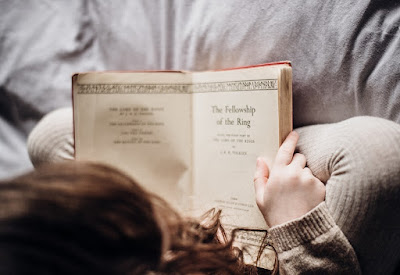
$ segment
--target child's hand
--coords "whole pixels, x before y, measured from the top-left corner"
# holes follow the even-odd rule
[[[288,136],[278,151],[273,167],[270,172],[266,162],[261,158],[257,158],[257,168],[255,174],[254,180],[256,195],[256,202],[265,219],[268,226],[272,227],[300,217],[308,212],[324,200],[325,196],[325,185],[318,179],[314,177],[310,169],[306,167],[306,159],[304,155],[297,153],[293,156],[297,142],[299,137],[297,133],[293,131]]]

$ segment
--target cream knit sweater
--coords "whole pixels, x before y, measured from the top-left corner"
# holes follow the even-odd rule
[[[306,156],[308,166],[318,178],[326,184],[326,200],[304,216],[284,224],[271,228],[269,232],[278,253],[280,274],[359,274],[361,269],[363,274],[392,274],[400,259],[400,125],[387,120],[370,117],[356,117],[339,123],[304,127],[296,130],[300,135],[298,151]],[[64,108],[53,112],[44,117],[32,132],[28,140],[28,148],[31,159],[35,166],[41,163],[73,159],[72,112],[70,108]]]
[[[361,272],[357,257],[351,245],[331,216],[324,201],[302,217],[287,223],[271,228],[269,232],[278,255],[279,263],[279,274],[360,274]]]

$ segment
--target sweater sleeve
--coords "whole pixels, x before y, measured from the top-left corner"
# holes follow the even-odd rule
[[[332,218],[324,201],[302,217],[280,225],[273,227],[269,230],[270,236],[278,255],[279,269],[279,274],[361,274],[360,267],[355,252],[348,240]]]

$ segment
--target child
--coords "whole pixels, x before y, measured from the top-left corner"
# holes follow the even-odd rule
[[[307,161],[296,153],[290,163],[288,155],[293,155],[295,142],[291,140],[290,150],[281,148],[286,154],[285,168],[277,163],[269,170],[260,158],[255,179],[257,202],[268,224],[272,227],[269,231],[277,251],[281,272],[301,273],[306,271],[344,273],[348,265],[350,274],[357,272],[357,265],[353,265],[353,247],[364,274],[393,273],[400,258],[399,251],[400,206],[399,202],[400,192],[400,125],[383,119],[368,117],[356,117],[334,124],[307,126],[296,130],[300,136],[297,146],[298,152],[304,155]],[[29,153],[34,164],[73,158],[72,121],[72,109],[63,109],[55,112],[44,118],[33,131],[28,141]],[[309,205],[305,202],[299,202],[294,199],[309,197],[300,195],[310,188],[305,182],[317,187],[316,200]],[[321,200],[322,186],[318,179],[326,185],[326,200],[316,205]],[[292,166],[297,166],[296,171],[302,176],[288,175],[284,172],[290,170]],[[339,250],[333,248],[336,240],[340,240]],[[298,185],[295,181],[296,177],[305,181]],[[289,139],[298,139],[293,133]],[[299,189],[296,193],[290,191]]]

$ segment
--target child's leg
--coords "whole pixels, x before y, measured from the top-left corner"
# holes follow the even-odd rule
[[[70,160],[74,158],[73,122],[72,108],[62,108],[49,113],[38,123],[29,135],[27,145],[30,158],[34,166],[37,166],[43,163],[57,162],[64,160]]]
[[[400,258],[400,125],[387,120],[370,117],[356,117],[334,124],[309,126],[297,129],[300,136],[298,150],[306,156],[307,164],[316,176],[326,183],[326,202],[328,207],[337,223],[352,244],[358,256],[364,274],[391,274]]]

